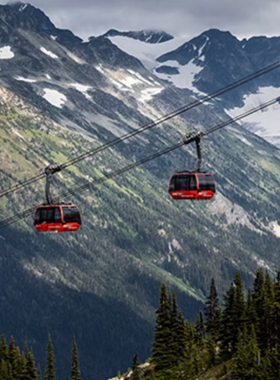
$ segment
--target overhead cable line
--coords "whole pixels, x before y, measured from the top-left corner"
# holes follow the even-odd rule
[[[125,134],[122,136],[114,139],[98,147],[88,151],[62,164],[60,169],[62,170],[100,152],[101,152],[117,144],[135,136],[143,132],[169,120],[202,104],[238,87],[245,84],[250,81],[270,72],[280,67],[280,60],[274,63],[245,77],[238,80],[204,97],[175,110],[133,131]],[[0,198],[35,182],[45,177],[45,173],[42,173],[23,182],[21,182],[7,189],[0,192]]]
[[[153,154],[149,156],[139,160],[122,168],[96,179],[84,185],[78,187],[72,190],[69,190],[65,193],[59,195],[54,201],[55,203],[60,201],[58,200],[67,196],[79,194],[84,191],[92,187],[98,186],[111,179],[128,171],[146,163],[154,159],[164,155],[184,145],[187,145],[192,142],[198,137],[203,137],[208,135],[227,126],[244,118],[254,113],[264,109],[276,103],[280,103],[280,96],[269,101],[251,109],[233,118],[231,118],[213,127],[206,131],[202,132],[194,132],[187,136],[180,142],[159,152]],[[35,206],[4,220],[0,222],[0,229],[6,226],[16,222],[28,216],[33,212],[37,205]]]

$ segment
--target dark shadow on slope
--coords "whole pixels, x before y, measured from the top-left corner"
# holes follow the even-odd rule
[[[70,375],[71,365],[71,349],[72,339],[75,334],[79,350],[81,371],[83,379],[104,379],[117,374],[118,370],[125,371],[130,364],[134,352],[138,352],[141,359],[146,359],[150,354],[151,343],[153,338],[153,326],[139,317],[123,303],[112,299],[103,299],[99,296],[70,289],[66,286],[46,283],[26,271],[12,258],[7,259],[1,253],[0,270],[0,328],[8,340],[12,334],[22,351],[25,340],[33,350],[36,360],[40,362],[40,367],[44,369],[47,337],[51,332],[54,348],[58,378],[65,378]]]

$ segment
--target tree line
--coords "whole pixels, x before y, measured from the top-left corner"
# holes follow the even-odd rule
[[[29,349],[27,344],[25,343],[24,351],[21,354],[19,347],[15,346],[15,341],[12,336],[8,345],[5,336],[2,334],[0,342],[0,380],[43,380],[55,380],[56,376],[55,361],[51,336],[48,337],[46,360],[45,369],[43,375],[41,372],[40,365],[36,366],[34,356],[32,350]],[[81,380],[79,365],[78,351],[75,339],[73,337],[72,354],[72,362],[70,374],[70,380]]]
[[[156,322],[152,354],[144,371],[136,354],[133,359],[133,368],[125,378],[132,380],[177,380],[182,379],[191,380],[196,378],[213,367],[219,366],[220,370],[218,377],[229,380],[280,380],[280,270],[276,272],[276,276],[272,279],[267,270],[257,269],[252,288],[248,289],[245,296],[241,275],[237,273],[229,288],[223,296],[221,305],[213,276],[211,280],[209,294],[206,300],[204,310],[200,311],[194,324],[186,321],[178,305],[175,292],[170,292],[164,282],[160,290],[159,306],[156,312]],[[8,345],[3,334],[0,340],[0,380],[55,380],[56,376],[53,348],[50,334],[48,338],[45,369],[43,375],[38,364],[37,368],[33,353],[26,344],[22,353],[16,345],[12,336]],[[72,364],[69,373],[69,380],[81,380],[77,344],[73,338],[72,353]]]
[[[257,269],[255,276],[252,289],[248,289],[245,296],[241,275],[237,273],[229,288],[222,298],[222,306],[220,303],[214,277],[212,278],[208,297],[207,297],[204,310],[199,312],[195,323],[190,323],[185,320],[177,304],[175,292],[169,292],[165,283],[162,284],[160,292],[159,306],[156,312],[156,324],[151,358],[147,361],[151,364],[142,372],[137,364],[139,359],[134,357],[132,376],[135,372],[135,379],[142,378],[148,380],[161,380],[194,379],[213,367],[221,368],[218,377],[233,380],[280,380],[280,269],[272,280],[267,270]]]

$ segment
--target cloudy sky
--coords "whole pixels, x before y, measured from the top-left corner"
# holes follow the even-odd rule
[[[111,28],[122,30],[157,29],[165,30],[176,36],[193,37],[210,28],[217,28],[230,31],[239,38],[248,37],[255,35],[280,36],[280,0],[274,0],[146,0],[32,0],[31,4],[43,10],[50,18],[57,27],[69,29],[82,38],[86,39],[90,36],[104,33]],[[3,5],[8,2],[0,0]]]

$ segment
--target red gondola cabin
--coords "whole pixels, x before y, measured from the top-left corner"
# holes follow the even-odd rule
[[[181,172],[173,175],[169,182],[169,193],[173,199],[211,199],[215,192],[215,182],[212,175],[208,173],[201,173],[203,172],[195,173],[185,172]]]
[[[35,211],[34,216],[34,225],[38,232],[43,232],[55,231],[58,232],[73,231],[77,231],[81,224],[81,215],[79,209],[73,204],[63,204],[59,205],[52,205],[38,206]]]

